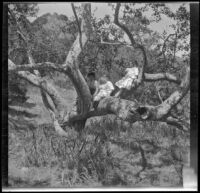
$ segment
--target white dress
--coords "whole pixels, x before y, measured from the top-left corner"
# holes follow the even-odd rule
[[[121,89],[122,88],[127,88],[125,89],[130,90],[132,87],[132,85],[135,79],[137,79],[139,72],[138,68],[136,67],[132,67],[134,68],[127,68],[126,71],[127,72],[125,76],[122,79],[115,83],[116,86]]]
[[[112,83],[113,82],[108,81],[104,84],[100,84],[99,87],[99,91],[96,96],[95,95],[93,100],[96,101],[98,101],[105,97],[111,96],[110,95],[114,89],[114,87]]]

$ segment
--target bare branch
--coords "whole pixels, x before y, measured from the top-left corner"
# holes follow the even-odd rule
[[[47,93],[48,93],[60,115],[61,116],[63,115],[64,107],[63,105],[64,101],[61,97],[60,95],[51,83],[44,80],[29,72],[24,71],[20,71],[19,73],[18,71],[18,75],[22,78],[26,80],[33,85],[41,89]]]
[[[150,82],[151,81],[157,81],[164,80],[178,84],[182,83],[180,82],[182,81],[175,76],[169,73],[158,73],[154,74],[144,73],[144,81]]]
[[[59,114],[61,118],[63,118],[65,109],[64,108],[64,99],[63,99],[55,88],[50,82],[43,79],[44,80],[40,80],[40,85],[43,90],[49,95],[53,102],[55,106],[58,111]]]
[[[11,61],[9,59],[8,62],[8,70],[9,72],[26,71],[35,70],[44,69],[48,69],[54,71],[63,72],[61,73],[66,73],[66,71],[64,71],[61,65],[57,65],[53,63],[49,62],[37,63],[33,65],[32,63],[28,64],[20,65],[12,65]]]
[[[91,22],[90,24],[91,16],[91,5],[88,3],[83,3],[82,6],[83,7],[82,16],[81,30],[82,38],[82,48],[85,45],[90,35],[91,31]],[[67,55],[65,63],[63,66],[63,67],[70,66],[74,68],[78,68],[76,60],[78,59],[78,57],[82,50],[80,45],[79,38],[80,34],[79,34],[76,39]]]
[[[81,29],[78,18],[75,8],[74,3],[71,3],[72,9],[77,23],[79,34],[79,41],[81,49],[83,49],[82,42],[82,34]]]
[[[101,39],[101,42],[96,42],[96,43],[110,45],[119,46],[119,45],[128,47],[132,48],[132,45],[130,44],[125,43],[121,42],[106,42]]]
[[[40,77],[37,76],[27,71],[23,71],[21,70],[28,69],[36,69],[41,68],[41,67],[43,63],[37,64],[33,66],[32,64],[24,65],[22,65],[22,67],[15,65],[9,58],[8,61],[8,66],[11,71],[16,71],[20,70],[17,74],[21,77],[25,79],[31,83],[32,84],[38,87],[43,89],[44,91],[48,93],[54,102],[55,106],[59,108],[61,105],[61,101],[63,102],[60,96],[55,89],[51,84]],[[48,67],[49,66],[52,67],[54,69],[58,69],[51,63],[46,63]]]
[[[53,121],[53,123],[55,130],[56,131],[58,135],[68,138],[77,138],[77,134],[78,133],[71,131],[68,130],[67,132],[63,129],[58,121],[58,119],[56,117],[54,112],[49,109],[48,109],[50,113],[51,117]]]
[[[180,130],[184,132],[189,132],[190,124],[185,121],[184,121],[180,119],[169,116],[169,117],[166,118],[165,121],[167,124],[174,126]]]
[[[160,94],[160,91],[157,89],[158,96],[161,103],[163,102],[163,100]]]
[[[118,19],[119,15],[119,12],[121,4],[119,3],[118,2],[115,9],[114,22],[117,26],[119,26],[122,30],[126,31],[125,32],[128,36],[130,40],[133,47],[135,47],[136,43],[132,35],[127,27],[119,22],[119,17]]]
[[[160,104],[157,108],[158,114],[157,112],[158,117],[156,118],[160,118],[163,117],[163,116],[168,114],[172,108],[178,104],[187,93],[189,91],[190,81],[190,71],[189,67],[186,67],[186,74],[184,78],[181,83],[180,88],[171,94],[164,102]]]
[[[55,112],[56,111],[55,106],[51,105],[51,104],[48,99],[46,93],[47,92],[45,92],[41,89],[40,89],[43,102],[46,108],[50,111]]]
[[[148,64],[147,55],[146,54],[146,50],[144,46],[140,45],[138,45],[138,47],[141,51],[143,56],[143,64],[139,64],[140,68],[138,78],[138,84],[142,83],[144,76],[145,68]]]
[[[53,123],[53,125],[57,134],[63,137],[70,138],[70,139],[75,138],[77,137],[77,133],[74,131],[75,132],[71,131],[73,130],[69,131],[69,128],[67,132],[62,128],[60,123],[59,122],[57,117],[56,119],[56,112],[54,106],[53,108],[50,102],[49,102],[47,97],[47,93],[45,92],[41,89],[40,88],[42,98],[43,100],[43,102],[48,111],[49,111],[51,119],[52,119]]]
[[[89,88],[84,78],[79,69],[78,62],[78,57],[82,50],[80,45],[79,38],[79,34],[76,39],[69,52],[64,65],[63,66],[64,70],[66,70],[69,77],[73,83],[78,95],[80,100],[79,105],[80,103],[80,114],[86,114],[89,110],[91,106],[91,101],[92,97],[90,93]],[[88,3],[83,3],[82,6],[83,9],[82,14],[81,32],[82,34],[82,46],[84,47],[90,36],[91,30],[91,5]]]

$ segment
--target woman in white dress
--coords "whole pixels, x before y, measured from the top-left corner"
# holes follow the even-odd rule
[[[114,95],[117,97],[122,93],[124,89],[129,90],[136,85],[133,84],[135,84],[135,80],[137,80],[139,72],[139,69],[137,67],[133,67],[131,68],[126,68],[126,74],[122,79],[115,83],[115,84],[118,89],[117,93]]]

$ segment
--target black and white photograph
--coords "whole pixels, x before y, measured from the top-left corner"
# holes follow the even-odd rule
[[[197,173],[191,166],[191,98],[191,64],[191,6],[189,2],[116,2],[11,2],[6,4],[7,36],[7,69],[7,106],[7,136],[8,140],[7,157],[7,190],[28,189],[61,189],[66,191],[71,190],[114,189],[118,190],[159,188],[168,189],[172,188],[180,190],[188,187],[197,191]],[[193,66],[198,66],[199,62],[193,62]]]

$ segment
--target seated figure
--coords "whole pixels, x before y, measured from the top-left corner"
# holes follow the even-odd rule
[[[99,87],[98,82],[96,79],[96,76],[94,72],[89,72],[87,75],[87,76],[86,80],[90,90],[91,94],[91,95],[95,95],[98,91],[98,85]]]
[[[109,79],[105,76],[101,77],[99,80],[99,84],[97,93],[94,96],[93,94],[94,107],[96,107],[97,106],[99,101],[103,98],[110,96],[112,92],[114,89],[114,87],[111,81],[109,81]]]
[[[117,97],[122,93],[124,89],[129,90],[136,85],[133,84],[135,84],[135,80],[137,80],[139,72],[138,68],[137,67],[133,67],[131,68],[126,68],[126,74],[122,79],[115,83],[116,86],[118,90],[116,94],[114,95]]]

